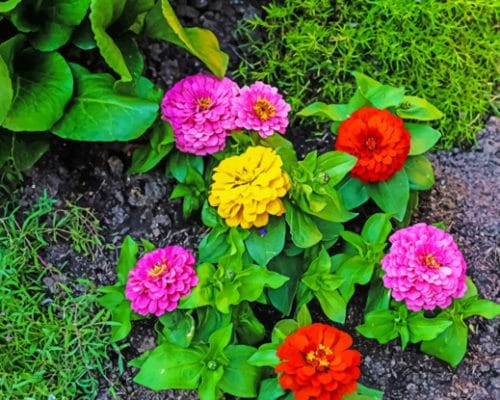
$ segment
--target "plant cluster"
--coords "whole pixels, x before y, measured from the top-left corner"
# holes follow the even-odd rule
[[[0,323],[0,397],[4,399],[39,398],[68,399],[72,398],[92,399],[99,386],[98,374],[105,375],[104,364],[108,357],[106,351],[109,334],[107,327],[108,316],[106,311],[98,308],[96,302],[98,296],[95,286],[86,279],[79,278],[75,284],[66,284],[62,281],[55,281],[50,292],[43,280],[59,274],[58,267],[43,261],[43,250],[57,239],[67,238],[67,232],[73,232],[71,241],[74,248],[87,249],[93,239],[84,239],[86,228],[75,221],[85,219],[89,215],[78,215],[78,210],[55,209],[53,200],[44,195],[32,209],[24,213],[6,206],[0,216]],[[99,229],[98,224],[92,222],[94,231]]]
[[[17,172],[28,170],[48,148],[47,136],[39,133],[48,131],[60,138],[83,141],[128,141],[135,139],[151,130],[155,133],[161,92],[150,80],[143,76],[144,58],[138,44],[139,39],[145,37],[171,42],[198,57],[218,76],[223,76],[227,67],[227,55],[220,51],[218,42],[212,32],[198,28],[182,28],[168,0],[42,0],[9,0],[0,3],[0,30],[8,34],[0,44],[0,167],[8,164]],[[80,64],[91,55],[95,48],[113,74],[89,70]],[[78,48],[76,60],[71,56]]]
[[[475,286],[466,276],[466,264],[451,235],[436,227],[423,224],[408,226],[420,192],[434,185],[433,169],[424,154],[440,139],[440,133],[426,124],[442,117],[442,113],[425,99],[405,94],[405,88],[385,85],[361,73],[354,73],[357,90],[347,104],[312,103],[299,113],[304,117],[316,116],[332,120],[332,131],[338,135],[334,150],[320,154],[313,150],[300,161],[291,142],[284,137],[289,108],[277,90],[259,81],[240,89],[227,78],[217,81],[200,74],[185,78],[167,92],[162,103],[165,130],[180,152],[172,153],[167,164],[167,173],[178,181],[170,198],[182,197],[185,215],[200,211],[202,222],[210,229],[199,244],[195,261],[191,252],[174,245],[159,249],[147,241],[125,237],[117,267],[117,284],[99,289],[105,294],[98,300],[113,315],[112,341],[126,339],[136,319],[155,318],[159,344],[130,363],[140,369],[134,381],[153,389],[197,389],[201,400],[217,399],[224,393],[244,398],[272,399],[381,399],[382,393],[359,384],[361,356],[348,334],[330,325],[313,322],[307,306],[317,303],[327,319],[338,324],[345,323],[348,304],[359,286],[368,285],[364,323],[357,327],[358,332],[383,344],[400,336],[404,348],[410,343],[420,343],[421,350],[456,366],[465,355],[467,342],[466,318],[477,314],[489,319],[499,315],[500,307],[491,301],[479,299]],[[147,170],[164,159],[154,146],[137,149],[145,163],[133,162],[134,170]],[[259,319],[262,307],[273,308],[285,317],[273,325]],[[345,224],[353,220],[360,230],[348,229]],[[394,222],[401,228],[390,236]]]
[[[495,55],[499,52],[495,28],[497,12],[493,3],[481,0],[461,0],[450,2],[435,0],[410,1],[402,0],[389,0],[371,1],[288,0],[270,2],[263,7],[264,15],[244,22],[241,27],[243,59],[237,72],[246,80],[256,79],[279,86],[295,112],[313,100],[347,101],[356,89],[349,77],[349,71],[357,70],[396,86],[405,85],[412,93],[425,93],[426,97],[439,105],[445,116],[437,127],[444,135],[439,145],[446,148],[470,145],[489,112],[498,110],[496,91],[498,68]],[[307,124],[308,129],[317,125]]]

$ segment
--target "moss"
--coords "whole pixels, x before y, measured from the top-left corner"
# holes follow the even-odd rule
[[[337,1],[335,7],[328,0],[274,0],[264,7],[265,16],[245,22],[239,29],[244,37],[242,48],[244,59],[237,73],[247,81],[260,80],[279,86],[295,112],[305,105],[317,100],[334,103],[346,102],[353,92],[354,82],[349,71],[358,70],[386,84],[406,86],[408,94],[424,97],[440,108],[447,116],[436,125],[443,132],[442,147],[467,146],[474,141],[476,132],[481,128],[487,115],[493,108],[493,96],[498,68],[498,42],[494,25],[497,15],[493,2],[486,0],[456,0],[452,2],[433,0],[383,0],[371,1],[363,0]],[[309,128],[306,121],[301,121],[302,126]],[[260,36],[255,32],[264,32]]]

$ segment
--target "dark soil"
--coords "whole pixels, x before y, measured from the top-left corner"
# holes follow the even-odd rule
[[[28,175],[21,202],[25,208],[35,203],[45,190],[62,205],[67,199],[92,208],[101,221],[106,242],[119,246],[125,235],[148,239],[159,246],[175,243],[189,247],[195,251],[199,241],[207,230],[195,219],[188,221],[183,220],[179,201],[167,201],[173,184],[164,178],[160,168],[148,174],[129,177],[124,174],[130,163],[130,146],[125,144],[100,144],[65,142],[54,139],[50,150]],[[500,147],[497,140],[500,120],[492,118],[479,136],[478,144],[471,152],[441,151],[431,156],[436,174],[436,186],[423,196],[414,220],[429,222],[444,221],[460,246],[468,263],[468,271],[483,297],[499,302],[499,267],[500,201]],[[348,313],[349,318],[344,328],[354,336],[354,346],[363,354],[361,383],[385,391],[385,399],[407,400],[452,399],[489,400],[500,399],[500,352],[498,348],[499,320],[470,319],[469,350],[463,362],[455,369],[440,361],[419,352],[417,347],[412,345],[405,351],[395,342],[385,345],[363,338],[355,332],[354,327],[362,321],[361,300],[355,300]],[[258,13],[257,2],[250,3],[244,0],[176,1],[176,9],[184,24],[202,26],[212,29],[232,58],[230,70],[238,66],[238,51],[235,30],[238,20]],[[114,283],[117,251],[100,249],[93,260],[75,253],[66,243],[49,248],[44,256],[47,262],[66,266],[63,273],[68,280],[84,275],[100,286]],[[198,61],[167,43],[143,43],[148,62],[147,74],[165,89],[182,77],[203,69]],[[153,400],[158,399],[197,399],[196,394],[186,391],[166,391],[155,393],[132,382],[136,369],[125,366],[124,373],[119,373],[117,352],[111,349],[107,378],[103,379],[98,399],[112,399],[111,386],[119,399]],[[122,355],[127,361],[156,345],[152,324],[146,321],[135,325],[127,347],[122,350]],[[309,138],[305,146],[297,130],[290,136],[302,150],[317,148],[324,151],[331,148],[331,138]]]

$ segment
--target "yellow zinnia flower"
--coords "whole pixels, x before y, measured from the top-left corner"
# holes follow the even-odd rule
[[[255,146],[247,149],[243,154],[225,159],[214,169],[213,182],[208,200],[211,206],[216,207],[219,215],[224,218],[228,226],[233,227],[240,225],[242,228],[261,227],[268,224],[269,215],[281,216],[286,210],[280,198],[285,196],[290,187],[290,181],[288,176],[281,168],[283,164],[282,160],[272,149],[260,146]]]

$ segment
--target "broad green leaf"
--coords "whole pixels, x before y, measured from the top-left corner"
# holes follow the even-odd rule
[[[382,211],[393,214],[396,219],[400,221],[402,220],[405,214],[409,196],[409,186],[408,177],[404,169],[397,172],[389,179],[382,182],[370,183],[366,185],[369,196],[370,196]]]
[[[208,262],[217,263],[221,257],[225,255],[229,250],[230,246],[227,240],[228,234],[228,230],[225,226],[221,226],[215,228],[208,233],[201,241],[198,247],[198,254],[200,262]]]
[[[210,357],[214,357],[214,358],[220,354],[227,347],[231,341],[233,333],[233,327],[232,323],[222,327],[215,331],[209,338],[209,352],[206,354]]]
[[[371,106],[371,104],[367,98],[363,95],[362,91],[358,88],[347,104],[347,109],[350,114],[365,106]],[[340,124],[338,123],[334,123],[331,128],[332,132],[336,134],[338,130],[338,128]],[[374,81],[375,82],[379,85],[380,85],[378,82]]]
[[[440,111],[426,100],[425,99],[413,96],[404,96],[403,98],[402,107],[395,111],[398,116],[404,119],[412,119],[416,120],[427,121],[439,119],[445,115]]]
[[[132,156],[132,162],[127,174],[145,173],[154,168],[160,161],[167,156],[172,149],[174,140],[172,128],[170,124],[164,121],[159,121],[152,127],[152,135],[148,144],[141,146],[135,150]]]
[[[244,345],[229,345],[224,351],[225,356],[229,359],[229,364],[224,367],[224,374],[219,383],[219,387],[226,393],[236,396],[246,398],[255,398],[257,395],[257,388],[261,375],[261,369],[253,365],[248,362],[257,349]]]
[[[347,110],[347,105],[339,104],[328,104],[321,102],[314,102],[303,109],[296,114],[303,117],[316,116],[326,118],[335,121],[343,121],[349,117],[349,113]]]
[[[454,320],[451,326],[449,327],[437,337],[430,341],[423,341],[420,347],[420,350],[428,354],[432,355],[449,363],[452,367],[456,367],[462,360],[465,355],[467,347],[467,327],[462,320]]]
[[[349,301],[354,293],[355,288],[354,284],[367,284],[370,280],[372,276],[374,268],[374,263],[358,255],[354,255],[342,263],[335,273],[344,278],[342,283],[339,289],[345,301]]]
[[[16,170],[21,171],[26,171],[32,168],[35,163],[42,157],[49,148],[49,144],[47,140],[39,139],[33,140],[33,138],[29,139],[28,138],[24,139],[20,134],[15,134],[12,144],[11,153],[13,163]]]
[[[476,299],[476,300],[468,304],[463,314],[463,318],[468,318],[474,315],[478,315],[484,318],[491,319],[498,317],[500,314],[500,305],[496,303],[489,300],[483,299]]]
[[[145,132],[157,117],[158,104],[148,99],[117,94],[113,90],[114,79],[108,74],[91,74],[84,68],[76,64],[71,64],[76,80],[76,93],[65,115],[51,131],[62,138],[86,141],[127,141],[136,138]]]
[[[81,24],[76,27],[73,33],[72,38],[72,43],[79,48],[83,50],[90,50],[96,48],[97,45],[94,36],[93,32],[91,28],[90,21],[88,16],[84,18]]]
[[[277,322],[273,328],[272,333],[272,343],[278,343],[278,344],[282,343],[285,338],[296,331],[299,327],[298,323],[294,320],[290,319],[285,319]]]
[[[343,298],[337,290],[333,291],[320,290],[313,293],[319,302],[322,309],[326,316],[333,321],[341,323],[345,323],[346,314],[346,310],[347,304]]]
[[[163,16],[170,27],[175,33],[181,43],[174,43],[180,45],[202,61],[214,74],[220,78],[224,76],[227,69],[228,61],[228,55],[220,50],[218,41],[214,34],[209,30],[198,28],[188,28],[184,29],[177,18],[173,9],[168,0],[162,0],[161,3]]]
[[[339,234],[342,238],[342,239],[354,247],[360,255],[365,255],[368,249],[367,243],[365,241],[362,236],[354,232],[344,230],[339,233]]]
[[[284,247],[285,241],[286,226],[284,218],[271,218],[267,226],[262,229],[252,229],[248,237],[245,242],[247,251],[255,262],[260,265],[266,266],[271,259],[281,253]]]
[[[348,177],[346,181],[339,187],[339,193],[341,197],[343,203],[348,210],[351,210],[363,204],[369,200],[368,192],[364,183],[358,179],[350,177]]]
[[[365,314],[366,314],[372,311],[381,310],[387,310],[389,307],[391,297],[390,292],[384,285],[382,280],[380,277],[376,277],[371,281],[366,302],[365,310]]]
[[[211,264],[207,263],[201,263],[196,268],[196,274],[199,280],[198,284],[193,289],[189,295],[180,299],[178,309],[191,309],[213,304],[214,297],[213,278],[216,271],[215,267]]]
[[[200,349],[194,348],[190,348],[186,349],[169,343],[164,343],[153,350],[134,379],[135,382],[154,390],[175,389],[194,389],[198,387],[202,370],[204,353]]]
[[[408,157],[404,165],[404,169],[406,172],[409,182],[409,186],[411,190],[426,190],[430,189],[433,185],[435,181],[433,169],[432,165],[426,157],[422,155]]]
[[[373,79],[362,73],[356,71],[352,72],[352,73],[355,78],[357,88],[365,95],[371,89],[378,87],[382,85],[381,83]]]
[[[425,125],[409,123],[405,123],[404,126],[407,129],[411,136],[409,156],[422,154],[431,149],[441,137],[441,133],[434,129],[429,126]]]
[[[130,237],[132,236],[127,235],[123,242],[120,250],[120,254],[117,265],[116,270],[118,281],[120,284],[125,285],[128,279],[128,273],[134,266],[136,264],[138,251],[139,249],[137,243]]]
[[[287,201],[285,201],[286,214],[285,215],[286,220],[290,228],[292,239],[295,245],[301,248],[308,248],[318,243],[322,238],[322,234],[314,223],[310,216],[309,216],[291,204]]]
[[[390,220],[391,216],[387,214],[380,213],[376,213],[371,216],[365,223],[362,229],[361,235],[366,242],[373,243],[384,243],[387,239],[388,236],[391,231],[392,227]]]
[[[35,32],[30,35],[30,42],[35,49],[45,52],[57,50],[58,49],[68,42],[71,37],[74,27],[50,21],[45,23]]]
[[[257,318],[248,302],[243,302],[231,309],[232,321],[235,327],[235,331],[238,344],[254,345],[258,343],[261,343],[264,338],[266,331],[265,327]]]
[[[111,290],[102,296],[97,300],[98,304],[110,311],[114,309],[119,305],[125,300],[125,292],[123,286],[107,286]]]
[[[339,237],[339,233],[344,229],[343,225],[341,223],[333,222],[318,218],[313,216],[312,218],[314,222],[320,231],[322,235],[322,243],[325,248],[328,249],[332,246],[337,242]]]
[[[219,394],[217,388],[220,381],[223,375],[223,367],[220,365],[214,369],[204,368],[201,375],[201,381],[198,387],[198,395],[200,400],[218,400]],[[212,359],[208,362],[213,361]]]
[[[292,169],[296,167],[297,161],[297,155],[293,145],[290,141],[284,138],[281,134],[276,133],[266,138],[259,138],[259,145],[266,147],[270,147],[279,155],[283,162],[283,167],[287,173],[290,173]]]
[[[9,110],[12,102],[13,96],[12,82],[10,78],[9,69],[7,65],[0,55],[0,89],[2,93],[0,97],[0,125],[1,125]]]
[[[407,318],[407,325],[409,329],[410,337],[410,342],[415,343],[422,341],[426,341],[433,340],[453,323],[452,321],[443,317],[425,318],[423,311],[414,314]]]
[[[240,300],[253,301],[258,299],[263,291],[264,287],[270,287],[275,289],[282,286],[290,278],[271,271],[264,267],[258,266],[251,266],[246,268],[242,273],[237,275],[237,280],[242,284],[238,289],[240,296]]]
[[[365,323],[356,327],[356,330],[364,336],[368,338],[376,339],[379,343],[383,344],[388,342],[398,336],[398,328],[395,323],[395,316],[392,310],[376,310],[378,311],[373,311],[365,315]]]
[[[340,182],[353,167],[356,164],[357,158],[349,154],[338,151],[330,151],[323,154],[317,158],[315,173],[319,175],[324,174],[328,175],[328,184],[333,186]]]
[[[257,400],[276,400],[281,399],[284,394],[286,393],[279,383],[278,378],[274,377],[275,378],[270,378],[262,380],[260,385],[259,394]]]
[[[300,327],[301,326],[307,326],[311,324],[312,324],[312,318],[308,308],[307,309],[307,305],[304,305],[298,310],[296,319]]]
[[[365,93],[364,93],[366,97],[376,108],[380,109],[384,109],[396,106],[400,104],[403,99],[404,94],[405,90],[404,87],[395,87],[384,85],[369,88]]]
[[[113,322],[118,322],[120,325],[112,325],[111,330],[111,341],[114,342],[119,341],[127,337],[131,330],[131,310],[129,301],[124,301],[121,303],[111,311],[112,319]]]
[[[383,400],[384,392],[374,389],[366,387],[358,382],[357,384],[357,388],[355,392],[351,394],[344,394],[342,400]]]
[[[56,52],[42,53],[32,49],[26,49],[14,57],[14,72],[11,76],[15,95],[9,111],[2,124],[6,128],[13,131],[48,131],[63,114],[66,105],[72,96],[73,88],[73,79],[70,68],[62,56]]]
[[[168,312],[162,315],[159,319],[163,326],[162,334],[163,334],[168,342],[179,346],[185,348],[189,347],[194,335],[195,326],[195,322],[192,316],[185,312],[179,310],[175,310],[172,312]]]
[[[267,292],[271,304],[279,311],[285,315],[289,315],[291,311],[294,300],[302,274],[302,267],[303,261],[301,257],[278,256],[271,261],[268,267],[271,270],[285,276],[289,277],[289,280],[282,286],[276,289],[268,289]]]
[[[10,11],[16,7],[22,0],[6,0],[4,1],[0,1],[0,13],[5,13]]]
[[[108,65],[120,76],[123,81],[131,81],[133,78],[120,48],[107,31],[107,28],[111,26],[122,14],[127,0],[91,0],[90,13],[90,18],[91,26],[97,45],[102,56]]]

